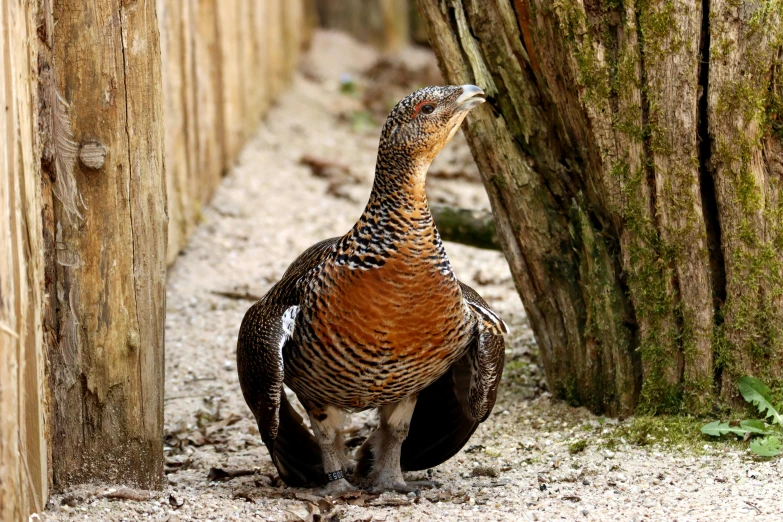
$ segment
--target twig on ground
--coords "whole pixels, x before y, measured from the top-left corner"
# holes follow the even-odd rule
[[[234,291],[211,291],[212,294],[217,295],[231,299],[242,300],[254,301],[258,301],[262,299],[262,296],[257,295],[251,293],[247,291],[242,292]]]
[[[180,395],[165,397],[164,399],[164,403],[165,401],[181,399],[197,398],[201,398],[205,396],[205,394],[201,393],[203,394],[198,394]]]
[[[151,500],[154,497],[150,491],[142,490],[138,490],[127,488],[121,488],[114,490],[110,490],[97,496],[101,498],[120,500],[143,501]]]
[[[212,467],[209,471],[207,479],[210,481],[226,481],[238,477],[254,475],[257,471],[253,469],[233,469],[231,468],[227,469]]]

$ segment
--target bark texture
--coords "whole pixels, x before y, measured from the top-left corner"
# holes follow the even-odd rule
[[[487,91],[489,104],[469,115],[466,132],[491,200],[504,249],[536,334],[551,390],[561,398],[615,415],[635,411],[707,411],[715,401],[736,399],[736,379],[750,373],[780,389],[783,379],[783,207],[779,195],[782,178],[781,86],[783,34],[781,2],[752,2],[644,0],[578,2],[574,0],[417,0],[445,77],[451,83],[475,83]]]
[[[41,118],[50,120],[48,153],[43,160],[51,184],[45,183],[44,234],[48,250],[47,289],[50,299],[46,322],[54,332],[48,339],[50,381],[52,392],[52,446],[54,487],[59,489],[74,483],[105,480],[155,488],[162,483],[163,361],[167,219],[163,145],[162,83],[158,25],[154,2],[56,0],[51,4],[44,2],[39,34],[43,42],[41,60],[44,105]]]

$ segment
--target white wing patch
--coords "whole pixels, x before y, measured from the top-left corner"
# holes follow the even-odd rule
[[[278,348],[278,359],[281,375],[284,370],[283,354],[282,351],[285,344],[293,335],[295,325],[295,321],[300,309],[299,305],[294,305],[286,309],[282,316],[282,325],[283,335],[281,336]]]
[[[476,313],[481,320],[480,323],[480,328],[485,331],[499,335],[509,333],[510,329],[507,325],[496,313],[489,309],[476,303],[465,300],[466,305],[474,312]]]
[[[295,321],[300,309],[299,305],[293,305],[287,309],[283,314],[282,319],[282,326],[286,339],[290,339],[293,334],[294,329]]]

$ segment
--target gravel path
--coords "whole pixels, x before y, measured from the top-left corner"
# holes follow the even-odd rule
[[[359,495],[337,500],[315,498],[310,491],[282,487],[239,390],[235,365],[235,340],[242,316],[252,302],[244,297],[264,294],[298,253],[318,240],[345,233],[359,216],[370,190],[381,115],[392,100],[434,75],[432,57],[424,51],[407,51],[403,61],[380,61],[374,52],[340,35],[321,32],[294,83],[274,107],[203,214],[203,222],[169,273],[167,300],[166,421],[167,488],[145,500],[138,491],[86,485],[52,498],[46,520],[305,520],[309,521],[478,520],[680,520],[783,520],[782,460],[756,460],[741,446],[696,441],[672,446],[665,431],[642,436],[630,430],[632,423],[607,421],[548,398],[536,358],[535,342],[502,254],[447,243],[447,250],[458,277],[476,288],[510,325],[506,375],[495,411],[457,456],[430,472],[410,474],[409,478],[431,477],[443,486],[414,495]],[[428,189],[432,201],[485,209],[488,203],[460,134],[432,169]],[[355,446],[374,424],[374,413],[355,415],[347,431]],[[350,73],[354,82],[341,86],[340,75]],[[248,474],[229,479],[226,475],[247,470]]]

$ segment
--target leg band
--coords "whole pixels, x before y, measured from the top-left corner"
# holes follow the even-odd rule
[[[345,478],[345,477],[344,473],[342,469],[339,470],[325,473],[325,475],[327,483],[331,482]]]

